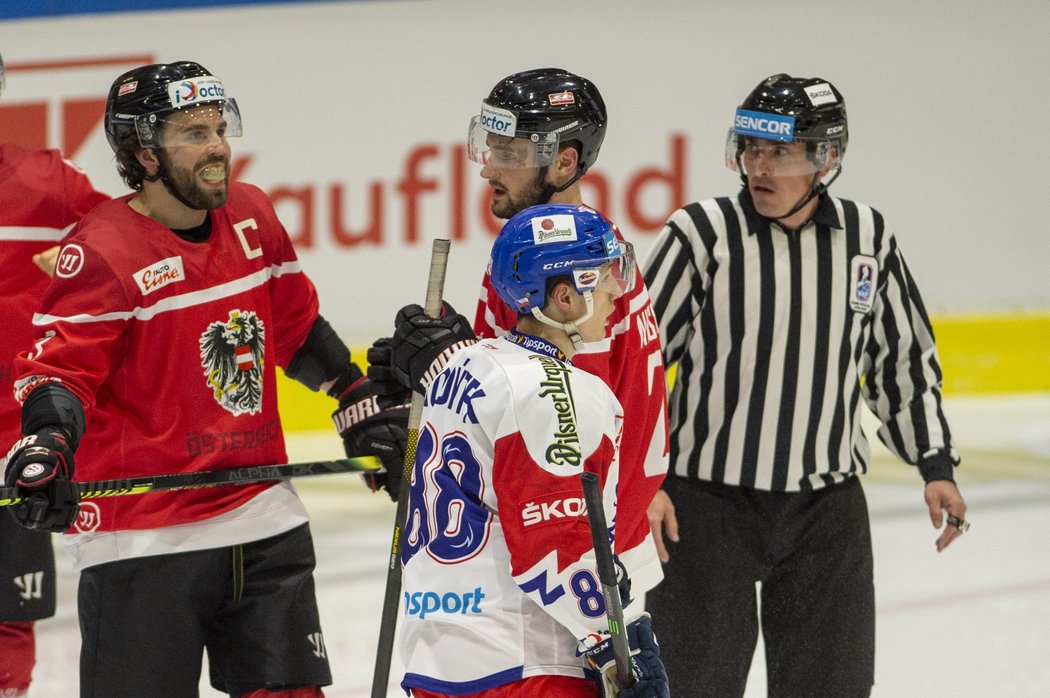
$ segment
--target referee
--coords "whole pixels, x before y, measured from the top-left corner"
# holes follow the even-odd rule
[[[725,697],[742,696],[761,625],[770,696],[868,696],[874,680],[874,603],[872,553],[867,507],[858,475],[867,471],[872,456],[860,422],[865,405],[880,418],[879,438],[900,458],[919,467],[932,524],[939,529],[946,512],[948,524],[935,543],[940,552],[966,529],[966,505],[952,478],[958,459],[941,403],[941,373],[933,335],[921,298],[896,241],[880,213],[865,205],[829,196],[826,189],[838,175],[849,137],[843,96],[827,80],[777,74],[761,82],[739,107],[727,139],[726,162],[745,183],[737,195],[695,202],[674,212],[652,248],[644,272],[663,340],[665,365],[679,364],[671,401],[671,473],[649,510],[666,578],[646,599],[654,618],[675,618],[675,631],[661,652],[676,695]],[[762,582],[760,616],[754,583]]]

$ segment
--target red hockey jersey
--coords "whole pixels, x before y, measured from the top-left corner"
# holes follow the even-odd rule
[[[20,407],[10,388],[14,380],[13,363],[15,355],[33,344],[35,332],[31,320],[50,279],[32,262],[33,256],[57,244],[72,225],[108,197],[95,190],[82,172],[63,158],[57,150],[29,151],[10,144],[0,144],[0,315],[4,323],[4,331],[0,333],[0,422],[0,447],[6,449],[20,438]]]
[[[39,330],[34,348],[15,360],[20,400],[42,381],[58,380],[81,400],[88,414],[87,428],[76,454],[76,480],[83,481],[287,462],[278,414],[275,366],[286,366],[306,337],[319,311],[315,288],[302,271],[289,238],[265,195],[252,185],[232,183],[226,205],[210,212],[212,231],[204,243],[190,242],[129,207],[130,195],[100,205],[64,238],[53,281],[33,322]],[[112,538],[88,552],[72,549],[90,544],[106,532],[166,528],[171,532],[195,530],[181,525],[220,518],[231,511],[242,515],[238,535],[250,540],[282,532],[303,518],[300,504],[290,488],[258,484],[96,499],[85,502],[71,532],[84,536],[70,548],[75,560],[85,565],[123,557],[241,542],[220,536],[152,538],[148,536]],[[252,506],[252,500],[272,487],[267,506]],[[284,507],[285,523],[260,515]],[[242,521],[254,517],[254,531]]]
[[[574,365],[599,377],[611,388],[624,410],[623,441],[621,445],[616,552],[629,571],[636,592],[650,589],[662,579],[662,571],[651,535],[646,509],[666,475],[669,452],[666,381],[661,355],[661,341],[649,295],[640,273],[636,271],[636,281],[632,291],[617,299],[615,311],[610,320],[613,325],[610,339],[590,344],[573,358]],[[502,301],[492,286],[488,270],[486,270],[473,329],[481,337],[499,336],[516,325],[516,313]]]

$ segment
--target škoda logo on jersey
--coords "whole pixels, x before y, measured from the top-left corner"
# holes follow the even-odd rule
[[[585,516],[587,511],[585,501],[582,497],[574,496],[570,493],[554,493],[540,500],[530,500],[521,507],[521,515],[523,526],[527,528],[538,525],[552,523],[569,518],[574,518]]]
[[[199,339],[200,353],[206,383],[218,404],[235,416],[243,414],[256,414],[261,411],[262,403],[265,332],[263,323],[253,311],[231,310],[228,321],[218,321],[210,324]]]

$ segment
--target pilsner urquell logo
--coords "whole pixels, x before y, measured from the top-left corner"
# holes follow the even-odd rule
[[[558,420],[553,442],[546,448],[545,460],[552,465],[562,465],[579,466],[582,462],[573,395],[568,377],[569,369],[565,363],[546,356],[536,355],[528,357],[540,362],[546,376],[540,385],[539,397],[550,397],[553,401]]]
[[[539,217],[531,219],[532,230],[535,243],[539,244],[563,241],[569,241],[578,240],[575,225],[575,219],[570,215],[559,214],[557,215]]]

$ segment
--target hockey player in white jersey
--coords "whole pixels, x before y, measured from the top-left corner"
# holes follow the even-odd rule
[[[614,539],[619,446],[623,408],[601,379],[574,367],[571,359],[584,343],[603,340],[616,299],[629,290],[636,277],[632,246],[618,239],[614,226],[592,209],[572,204],[534,206],[513,216],[502,229],[492,249],[492,279],[500,298],[518,313],[516,328],[503,337],[486,339],[456,353],[428,387],[419,438],[403,552],[404,617],[399,644],[406,673],[401,685],[415,697],[457,696],[668,697],[666,677],[647,613],[634,618],[627,629],[637,682],[629,687],[616,686],[605,612],[579,476],[585,470],[599,475],[611,535]]]

